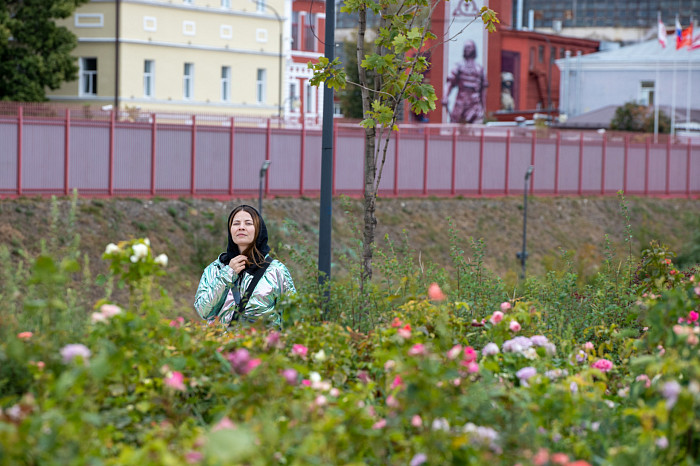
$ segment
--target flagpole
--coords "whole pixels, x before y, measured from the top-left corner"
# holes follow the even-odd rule
[[[675,135],[675,120],[676,98],[676,73],[677,63],[675,59],[673,61],[673,67],[672,90],[672,94],[671,117],[671,128],[670,133],[672,136]]]
[[[692,54],[688,53],[688,76],[687,78],[688,82],[686,87],[687,91],[686,104],[686,131],[688,131],[690,127],[690,109],[692,80],[691,63],[691,55]],[[692,45],[693,33],[692,35],[693,27],[693,18],[691,14],[690,21],[690,25],[691,31],[690,38],[691,44],[687,47],[689,52]]]
[[[659,55],[657,55],[656,68],[656,75],[654,85],[654,142],[658,144],[659,116],[659,96],[658,92],[660,88],[659,84],[660,68],[660,60]],[[657,14],[657,34],[660,44],[664,50],[665,48],[665,27],[662,22],[661,18],[661,14],[660,10]]]

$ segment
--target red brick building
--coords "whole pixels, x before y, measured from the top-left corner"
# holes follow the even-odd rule
[[[560,74],[554,60],[565,56],[567,51],[574,56],[598,51],[599,41],[545,34],[524,30],[516,30],[512,22],[512,0],[490,0],[487,5],[497,13],[500,20],[496,32],[487,34],[484,40],[483,52],[487,56],[483,62],[489,84],[486,94],[485,113],[487,119],[513,120],[520,115],[530,117],[535,113],[547,113],[558,114]],[[432,49],[430,70],[426,74],[426,81],[433,85],[438,97],[437,108],[427,116],[430,123],[443,123],[448,121],[441,102],[446,86],[446,55],[443,44]],[[438,37],[444,37],[451,20],[446,2],[441,2],[433,17],[434,31]],[[504,110],[503,95],[504,90],[512,99],[512,109]],[[478,20],[469,28],[483,28],[483,24]]]

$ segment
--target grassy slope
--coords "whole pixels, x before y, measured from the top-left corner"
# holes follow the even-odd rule
[[[106,244],[134,237],[150,237],[155,253],[165,252],[170,258],[168,274],[162,281],[180,307],[189,309],[201,271],[225,246],[225,222],[230,209],[241,202],[257,204],[257,200],[232,200],[228,202],[199,199],[81,199],[77,201],[75,232],[80,235],[82,250],[89,255],[93,275],[106,270],[100,258]],[[447,268],[451,268],[447,217],[451,218],[460,239],[460,247],[470,254],[469,237],[483,238],[485,242],[485,264],[508,281],[516,281],[521,266],[514,256],[522,247],[522,197],[489,199],[383,199],[378,204],[378,245],[383,248],[385,233],[399,243],[404,229],[412,247],[424,262],[430,261]],[[562,248],[572,252],[579,272],[584,276],[594,273],[602,258],[604,238],[607,233],[620,254],[624,254],[625,221],[616,198],[530,198],[528,204],[528,273],[540,274],[556,266]],[[628,200],[635,254],[652,239],[657,239],[680,252],[693,234],[691,225],[697,224],[700,213],[700,200],[632,198]],[[316,261],[318,237],[318,199],[277,198],[265,201],[265,218],[271,233],[271,246],[287,245],[304,253],[312,261]],[[21,249],[34,256],[40,249],[40,239],[50,236],[51,200],[39,198],[0,199],[0,244],[6,244],[17,258]],[[362,218],[360,200],[336,200],[334,207],[333,258],[337,262],[341,255],[356,257],[357,227]],[[58,199],[56,206],[63,221],[58,233],[65,237],[73,236],[66,221],[71,199]],[[346,272],[347,264],[334,262],[336,277]],[[284,222],[290,218],[298,224],[297,230]]]

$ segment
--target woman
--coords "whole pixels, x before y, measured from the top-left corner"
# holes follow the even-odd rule
[[[228,240],[227,251],[205,268],[199,283],[194,305],[199,315],[211,323],[218,317],[221,323],[229,326],[233,321],[254,322],[259,318],[263,318],[267,326],[282,328],[281,314],[274,310],[277,301],[283,294],[296,292],[290,273],[284,264],[277,260],[273,260],[269,255],[268,237],[266,225],[255,208],[242,204],[232,211],[228,219]]]

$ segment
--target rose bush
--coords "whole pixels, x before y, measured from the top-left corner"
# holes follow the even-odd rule
[[[143,464],[498,464],[509,465],[696,464],[700,439],[700,360],[698,356],[700,285],[696,276],[677,274],[652,289],[646,280],[628,310],[628,326],[592,326],[587,335],[575,336],[551,324],[541,292],[469,310],[426,285],[422,294],[382,305],[391,310],[379,316],[370,331],[362,332],[336,322],[301,318],[287,324],[281,332],[245,327],[228,330],[191,319],[192,314],[174,320],[162,317],[167,300],[153,299],[157,276],[167,260],[157,258],[143,239],[108,246],[105,254],[118,278],[133,289],[132,301],[123,307],[101,301],[92,313],[84,315],[86,331],[77,339],[57,344],[44,328],[21,328],[0,344],[0,464],[60,463]],[[302,294],[288,305],[302,306],[306,299]],[[1,374],[11,366],[11,377]]]

